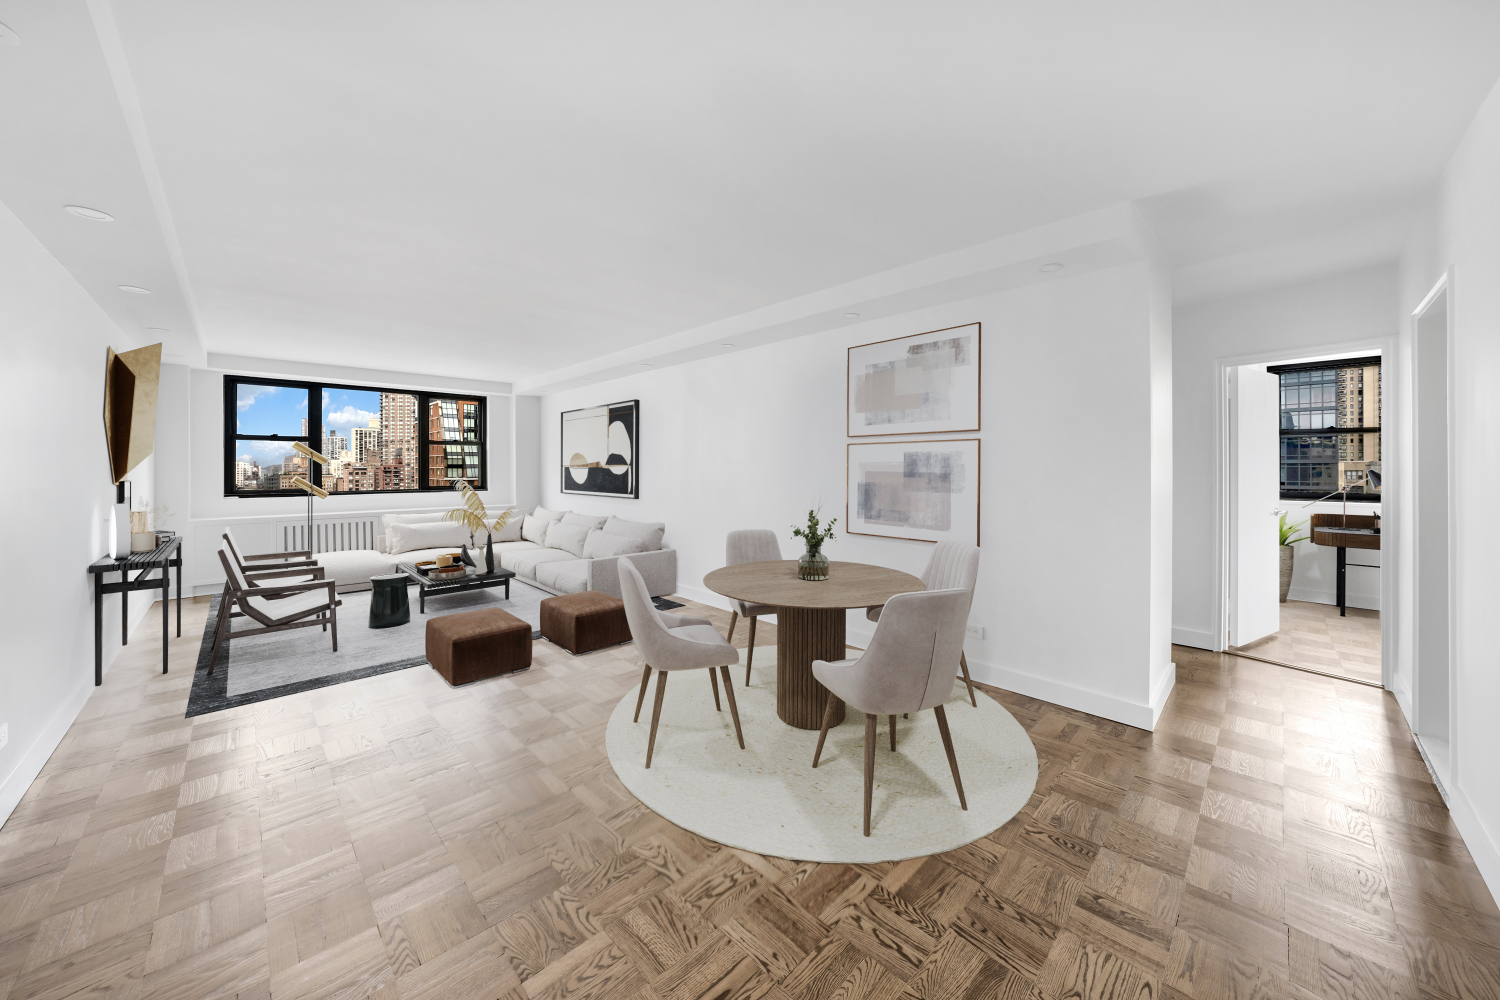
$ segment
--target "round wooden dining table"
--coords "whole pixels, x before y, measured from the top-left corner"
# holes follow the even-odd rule
[[[812,676],[811,665],[814,660],[836,661],[846,657],[846,610],[881,605],[898,594],[925,590],[922,580],[910,574],[878,566],[846,562],[829,562],[829,579],[818,582],[799,580],[797,560],[744,563],[715,570],[704,578],[705,587],[724,596],[751,603],[771,605],[777,607],[777,715],[786,724],[806,730],[821,730],[828,691]],[[833,725],[842,722],[844,708],[840,702]]]

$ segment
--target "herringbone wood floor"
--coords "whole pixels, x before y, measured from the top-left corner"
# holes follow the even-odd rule
[[[723,848],[678,829],[632,801],[602,754],[604,720],[641,669],[631,646],[574,658],[541,642],[532,672],[455,691],[423,667],[189,721],[182,717],[197,639],[173,640],[173,674],[161,677],[149,618],[0,834],[0,1000],[60,997],[499,997],[776,998],[937,997],[1369,1000],[1500,999],[1500,915],[1446,813],[1396,708],[1385,692],[1264,664],[1177,648],[1179,684],[1155,735],[991,689],[1030,731],[1042,762],[1039,784],[1025,812],[991,836],[952,853],[892,865],[804,865]],[[189,619],[201,630],[204,604]]]

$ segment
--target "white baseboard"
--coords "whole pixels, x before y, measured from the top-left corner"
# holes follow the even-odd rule
[[[1473,808],[1462,785],[1457,781],[1446,784],[1451,817],[1493,897],[1500,898],[1500,846],[1493,835],[1484,825]]]
[[[1215,642],[1212,633],[1203,631],[1173,627],[1172,632],[1172,643],[1175,644],[1216,651],[1220,651],[1223,647]]]
[[[87,702],[94,688],[91,668],[87,674],[54,712],[41,732],[0,785],[0,825],[4,824],[56,749]]]
[[[1164,671],[1154,687],[1150,698],[1151,724],[1150,729],[1154,731],[1155,726],[1175,685],[1176,677],[1176,669],[1175,664],[1169,663],[1168,668]]]
[[[1048,678],[997,666],[968,657],[971,678],[1006,690],[1126,724],[1140,729],[1151,730],[1160,711],[1159,705],[1135,703],[1099,692],[1078,687]],[[1169,671],[1162,690],[1152,693],[1153,703],[1159,696],[1163,706],[1175,680],[1175,671]]]
[[[1292,587],[1288,593],[1288,600],[1336,606],[1336,590],[1325,591],[1314,589]],[[1378,595],[1369,596],[1346,594],[1346,607],[1351,607],[1379,611],[1379,600]]]

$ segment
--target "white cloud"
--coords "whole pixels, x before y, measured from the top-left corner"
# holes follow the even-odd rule
[[[325,434],[329,428],[336,428],[346,431],[354,427],[367,427],[370,420],[379,417],[378,413],[363,410],[347,404],[342,410],[329,411],[324,419]]]
[[[238,389],[237,409],[242,412],[250,408],[254,403],[257,397],[263,394],[273,394],[278,391],[279,387],[273,386],[256,385],[252,386],[241,384]]]

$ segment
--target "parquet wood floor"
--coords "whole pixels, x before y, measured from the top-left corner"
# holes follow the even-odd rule
[[[173,674],[160,676],[150,617],[0,833],[0,1000],[48,998],[505,998],[952,998],[1176,1000],[1500,1000],[1500,917],[1387,694],[1378,690],[1236,658],[1178,648],[1178,684],[1156,734],[988,688],[1033,735],[1041,778],[1026,810],[991,836],[942,856],[866,866],[800,864],[718,847],[644,810],[617,782],[601,749],[606,717],[639,678],[633,646],[574,658],[541,642],[533,671],[455,691],[423,667],[189,720],[182,718],[197,639],[172,641]],[[207,608],[199,602],[187,617],[200,630]]]
[[[1381,629],[1379,611],[1348,607],[1346,616],[1340,616],[1336,606],[1290,600],[1280,605],[1280,628],[1278,632],[1240,647],[1243,652],[1258,657],[1362,680],[1378,685],[1381,681]]]

